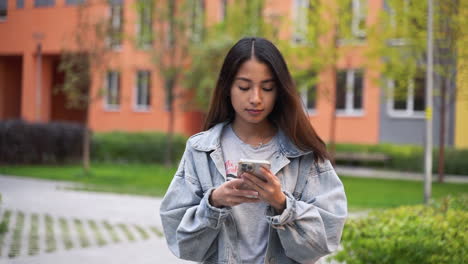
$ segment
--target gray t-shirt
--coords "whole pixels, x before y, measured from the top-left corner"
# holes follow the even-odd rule
[[[266,220],[265,214],[267,205],[264,201],[257,203],[247,203],[241,204],[232,208],[232,214],[237,227],[239,242],[239,247],[243,263],[264,263],[264,259],[267,247],[269,226]],[[237,178],[237,172],[238,162],[241,158],[248,159],[267,160],[273,163],[273,158],[278,151],[277,144],[277,140],[276,135],[267,143],[257,147],[252,146],[243,142],[233,131],[231,125],[227,125],[224,129],[221,138],[221,143],[225,164],[226,174],[228,178]]]

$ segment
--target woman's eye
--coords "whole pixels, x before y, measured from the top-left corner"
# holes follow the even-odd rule
[[[238,86],[240,90],[246,91],[250,88],[248,87],[246,87]]]
[[[272,91],[273,91],[274,88],[272,87],[264,87],[263,90],[265,91],[269,91],[267,92]]]

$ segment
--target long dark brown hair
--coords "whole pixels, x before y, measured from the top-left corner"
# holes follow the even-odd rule
[[[207,130],[219,123],[226,121],[231,121],[235,118],[235,113],[229,97],[232,84],[240,66],[246,61],[250,59],[254,56],[257,60],[267,65],[274,76],[275,83],[278,90],[276,101],[273,109],[268,118],[276,124],[290,139],[300,149],[304,151],[314,151],[316,161],[323,161],[329,158],[324,141],[318,135],[312,126],[303,108],[302,102],[296,88],[283,56],[273,43],[263,38],[250,37],[239,40],[229,51],[224,60],[211,101],[210,106],[204,126],[204,130]]]

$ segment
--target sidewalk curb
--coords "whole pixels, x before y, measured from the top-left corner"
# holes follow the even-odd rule
[[[410,172],[395,171],[374,169],[372,168],[363,167],[341,166],[337,166],[335,169],[338,175],[367,178],[395,179],[405,180],[420,181],[424,181],[424,174],[420,173]],[[449,183],[468,183],[468,175],[445,175],[444,182]],[[437,182],[438,178],[438,174],[432,174],[432,182]]]

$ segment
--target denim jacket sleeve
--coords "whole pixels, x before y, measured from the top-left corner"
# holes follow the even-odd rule
[[[274,211],[271,207],[267,213],[267,219],[271,226],[276,229],[282,245],[287,256],[301,263],[313,263],[321,257],[326,255],[336,250],[339,246],[343,228],[347,215],[347,203],[343,185],[328,160],[319,166],[313,168],[311,173],[307,177],[304,188],[299,197],[294,197],[290,192],[284,191],[286,198],[286,208],[281,215],[275,215]]]
[[[184,259],[201,262],[217,250],[217,244],[213,243],[216,239],[223,222],[230,210],[229,208],[217,208],[210,205],[208,199],[214,188],[211,188],[204,193],[200,183],[192,156],[194,151],[187,142],[187,146],[176,173],[161,204],[160,213],[161,218],[166,239],[170,250],[178,257]]]

